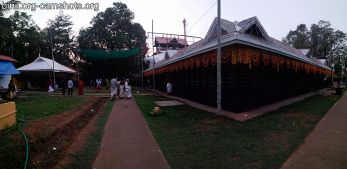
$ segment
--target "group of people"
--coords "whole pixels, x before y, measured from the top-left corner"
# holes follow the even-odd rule
[[[67,94],[72,96],[73,95],[73,91],[74,83],[71,78],[69,79],[63,79],[61,83],[62,93],[62,95],[65,95],[67,88]],[[83,91],[84,83],[80,78],[77,83],[78,91],[78,95],[83,95]],[[57,87],[54,87],[54,86],[51,79],[49,80],[48,93],[51,94],[56,90],[57,90]]]
[[[120,99],[129,98],[133,97],[132,96],[130,83],[129,85],[129,79],[124,79],[123,81],[119,80],[116,79],[118,78],[112,78],[110,82],[110,90],[111,100],[115,100],[117,95]]]

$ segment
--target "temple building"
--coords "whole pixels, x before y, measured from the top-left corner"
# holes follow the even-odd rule
[[[234,112],[241,112],[318,89],[323,88],[326,82],[326,77],[332,75],[332,70],[316,59],[307,56],[301,51],[283,43],[269,36],[256,16],[239,22],[232,22],[221,19],[221,35],[222,55],[222,109]],[[166,82],[169,81],[173,84],[173,94],[185,98],[211,106],[216,106],[216,78],[217,42],[216,38],[217,28],[217,18],[215,18],[204,39],[197,42],[180,50],[173,56],[156,63],[153,70],[152,66],[143,73],[151,81],[153,71],[155,74],[156,89],[164,91]]]
[[[157,63],[162,60],[167,59],[168,59],[173,56],[180,50],[187,46],[188,46],[188,44],[186,40],[181,38],[178,35],[177,37],[173,36],[165,36],[159,37],[161,36],[156,36],[154,40],[154,45],[155,49],[154,54],[155,55],[147,57],[143,60],[148,63],[149,67],[153,67],[153,63]],[[154,56],[154,60],[153,58]]]

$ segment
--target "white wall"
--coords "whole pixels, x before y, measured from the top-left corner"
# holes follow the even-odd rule
[[[11,75],[0,75],[0,86],[3,88],[8,88],[8,85],[11,79]]]

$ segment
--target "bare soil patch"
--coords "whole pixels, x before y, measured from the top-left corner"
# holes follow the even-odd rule
[[[66,154],[69,146],[76,141],[81,143],[82,146],[85,140],[81,139],[76,139],[85,128],[98,113],[103,104],[105,103],[106,99],[103,98],[91,97],[86,104],[79,106],[72,110],[55,115],[51,116],[47,118],[33,121],[26,124],[25,131],[30,141],[30,147],[29,168],[45,168],[45,169],[54,167]]]

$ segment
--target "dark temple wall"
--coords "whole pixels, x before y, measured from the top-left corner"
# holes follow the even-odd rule
[[[296,70],[282,68],[278,70],[270,65],[266,66],[260,62],[258,66],[254,66],[250,69],[248,64],[234,64],[226,63],[222,65],[222,109],[234,112],[240,112],[248,110],[271,103],[318,89],[324,87],[324,75],[320,74],[312,74],[302,70],[294,71]],[[216,106],[216,66],[210,65],[207,67],[200,66],[202,67],[192,69],[176,71],[168,73],[156,74],[156,87],[158,90],[165,91],[166,82],[169,80],[173,83],[173,95],[175,95],[193,100],[205,104],[212,106]],[[150,79],[152,76],[146,77]]]

